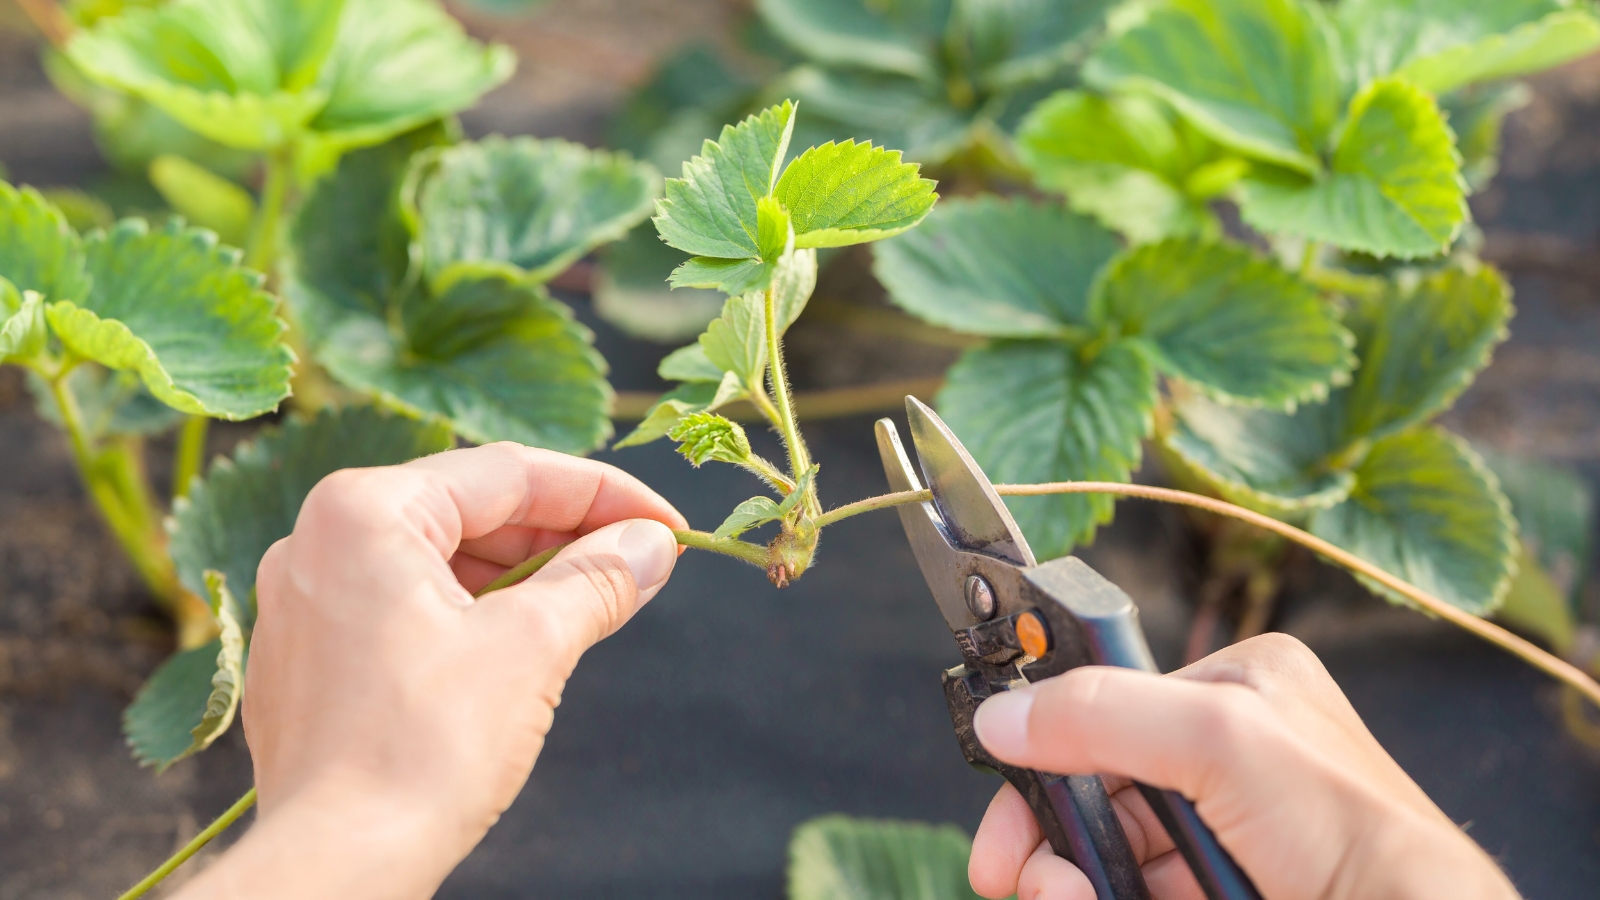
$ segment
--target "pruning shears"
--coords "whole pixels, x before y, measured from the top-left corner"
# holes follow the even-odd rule
[[[977,706],[994,694],[1086,665],[1107,665],[1158,672],[1130,597],[1081,561],[1071,556],[1038,565],[1021,530],[985,474],[942,420],[929,407],[908,396],[909,426],[922,478],[914,467],[891,419],[876,424],[878,445],[892,491],[930,490],[933,501],[899,506],[902,523],[927,584],[961,651],[962,664],[943,672],[944,689],[956,736],[969,764],[1002,774],[1028,802],[1054,852],[1081,868],[1094,886],[1098,900],[1148,900],[1150,893],[1099,775],[1052,774],[1009,766],[988,755],[972,728]],[[1181,793],[1139,785],[1210,900],[1260,900],[1259,893]]]

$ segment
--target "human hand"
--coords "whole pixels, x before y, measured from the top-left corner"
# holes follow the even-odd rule
[[[1099,667],[1081,669],[990,699],[978,710],[974,724],[986,750],[1005,763],[1054,773],[1100,772],[1155,900],[1204,900],[1200,888],[1147,802],[1129,779],[1179,792],[1195,801],[1198,812],[1268,900],[1393,900],[1447,897],[1469,900],[1513,900],[1518,894],[1495,864],[1425,794],[1378,744],[1314,654],[1294,638],[1270,633],[1235,645],[1168,676]],[[1092,886],[1072,864],[1053,855],[1022,795],[1006,784],[994,798],[975,838],[968,872],[974,889],[984,897],[1026,900],[1095,900]]]
[[[569,676],[583,651],[624,624],[667,580],[679,551],[669,529],[688,526],[669,504],[631,476],[606,465],[511,443],[435,455],[403,466],[337,472],[309,494],[291,536],[275,544],[262,560],[257,581],[259,616],[249,658],[243,714],[259,795],[259,820],[240,844],[181,896],[427,898],[515,798],[534,764]],[[471,593],[536,552],[576,540],[531,579],[474,601]]]

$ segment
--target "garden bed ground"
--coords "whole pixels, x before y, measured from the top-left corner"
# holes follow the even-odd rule
[[[548,747],[520,800],[440,894],[447,898],[780,897],[787,834],[799,820],[829,811],[975,824],[995,783],[962,765],[936,682],[955,654],[891,514],[850,520],[827,533],[818,567],[789,591],[775,593],[758,571],[691,552],[671,585],[630,627],[586,658],[569,688]],[[82,497],[61,438],[35,417],[21,378],[0,373],[0,900],[112,897],[229,804],[250,782],[249,760],[237,728],[211,751],[160,776],[136,767],[121,743],[117,720],[133,691],[169,648],[162,624]],[[1503,862],[1530,899],[1589,898],[1600,879],[1600,756],[1562,733],[1552,684],[1516,661],[1443,625],[1373,600],[1342,575],[1320,568],[1287,602],[1278,625],[1316,648],[1383,743],[1447,811]],[[1519,312],[1510,342],[1451,417],[1452,425],[1483,444],[1575,465],[1600,486],[1600,282],[1587,280],[1600,212],[1600,65],[1592,61],[1543,79],[1533,106],[1513,119],[1502,179],[1475,206],[1493,251],[1514,270]],[[522,74],[469,119],[470,128],[598,140],[604,116],[655,55],[716,22],[734,4],[699,0],[565,0],[525,23],[474,19],[474,29],[513,41],[524,57]],[[1175,663],[1187,629],[1198,556],[1179,514],[1130,501],[1086,557],[1139,601],[1162,663]],[[0,31],[0,155],[17,181],[79,184],[99,169],[85,119],[48,90],[24,40]],[[802,388],[936,373],[945,352],[810,322],[792,336]],[[690,469],[663,445],[601,456],[643,476],[703,527],[754,490],[738,472]],[[883,489],[868,416],[810,425],[829,505]],[[624,339],[586,314],[623,390],[655,390],[654,363],[664,349]],[[249,430],[233,426],[215,432],[213,450],[224,451]]]

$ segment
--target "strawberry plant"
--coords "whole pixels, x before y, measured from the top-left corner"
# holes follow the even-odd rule
[[[1018,133],[1019,154],[1043,189],[1062,192],[1066,202],[978,199],[945,203],[921,230],[877,248],[876,270],[895,303],[925,320],[989,339],[952,367],[938,402],[947,420],[995,477],[1026,481],[1130,478],[1150,438],[1181,482],[1295,523],[1473,613],[1488,614],[1503,600],[1515,570],[1516,524],[1497,481],[1472,448],[1432,423],[1486,364],[1511,315],[1509,286],[1471,253],[1467,175],[1491,173],[1508,79],[1571,59],[1600,44],[1600,23],[1586,7],[1564,3],[1346,2],[1330,6],[1304,0],[1171,0],[1124,18],[1083,62],[1085,88],[1058,92],[1029,112]],[[1058,497],[1012,501],[1037,551],[1058,555],[1089,539],[1113,511],[1108,497]],[[1234,206],[1264,253],[1224,233],[1218,211]]]
[[[525,335],[560,331],[522,318],[527,309],[508,299],[507,285],[559,265],[575,251],[548,247],[542,230],[492,227],[499,219],[481,210],[429,237],[428,212],[462,208],[430,197],[430,178],[451,184],[452,153],[469,152],[464,179],[482,177],[509,145],[442,149],[427,130],[352,156],[305,204],[289,284],[297,306],[316,318],[329,370],[407,410],[432,414],[418,420],[356,407],[270,431],[195,486],[175,514],[174,554],[182,578],[204,584],[220,626],[215,643],[168,663],[129,711],[129,730],[144,758],[163,765],[203,748],[228,728],[236,715],[254,608],[253,573],[268,545],[289,532],[299,505],[318,478],[357,459],[401,459],[449,446],[455,433],[496,422],[521,428],[516,407],[478,404],[486,398],[524,396],[473,379],[478,353],[510,365]],[[824,528],[854,515],[931,498],[928,490],[890,494],[823,511],[816,489],[821,469],[803,440],[788,384],[782,339],[815,288],[817,250],[930,232],[937,243],[952,232],[927,219],[938,198],[933,184],[895,151],[852,142],[814,146],[788,161],[797,107],[788,101],[726,128],[666,184],[654,222],[663,239],[690,257],[671,276],[674,284],[727,294],[722,313],[697,340],[662,361],[662,376],[680,382],[618,447],[671,438],[691,465],[717,462],[742,467],[771,491],[738,504],[714,532],[676,531],[679,544],[730,556],[763,568],[775,586],[784,587],[810,569]],[[1209,397],[1277,402],[1324,397],[1329,382],[1350,377],[1353,338],[1314,287],[1240,247],[1190,241],[1193,258],[1169,286],[1140,253],[1170,252],[1159,245],[1122,254],[1099,226],[1059,208],[985,200],[947,205],[961,216],[1037,216],[1038,228],[963,231],[1036,248],[1061,224],[1083,230],[1062,268],[1030,283],[1028,271],[1009,272],[1032,304],[1001,304],[989,313],[1029,336],[1045,329],[1052,337],[1015,338],[988,351],[1029,350],[1074,372],[1103,366],[1135,388],[1083,415],[1104,422],[1109,435],[1153,405],[1156,369],[1208,385]],[[1001,496],[1132,495],[1180,503],[1232,516],[1314,549],[1424,608],[1517,653],[1596,700],[1600,686],[1560,660],[1326,540],[1242,507],[1180,491],[1077,479],[1068,483],[998,485]],[[794,896],[810,896],[847,867],[834,851],[845,843],[948,879],[959,835],[916,827],[865,827],[835,822],[805,832],[795,846],[811,860]],[[751,405],[777,433],[787,459],[769,460],[755,453],[745,429],[716,411],[737,400]],[[437,314],[454,329],[444,345],[465,355],[450,367],[462,380],[429,382],[436,333],[410,330],[420,316]],[[254,804],[254,790],[126,896],[140,896]],[[344,242],[308,238],[339,210],[369,210]],[[1237,365],[1248,338],[1215,349],[1201,338],[1240,329],[1269,347],[1250,367]],[[561,552],[555,546],[508,570],[478,596],[525,579]],[[947,241],[951,290],[961,290],[962,244]],[[497,190],[489,207],[521,207],[521,191]],[[1080,262],[1110,259],[1091,291]],[[478,308],[452,291],[504,300]],[[1100,437],[1092,434],[1079,445],[1091,459]],[[772,525],[765,544],[744,538]],[[1052,294],[1058,282],[1078,293]]]

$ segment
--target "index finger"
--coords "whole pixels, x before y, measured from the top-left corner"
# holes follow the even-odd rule
[[[448,521],[439,523],[455,533],[441,551],[450,553],[460,541],[481,537],[507,525],[582,536],[610,524],[628,519],[652,519],[675,529],[687,529],[687,520],[667,501],[631,475],[604,463],[507,442],[445,453],[413,461],[403,468],[421,471],[450,497],[458,516],[454,529]]]

